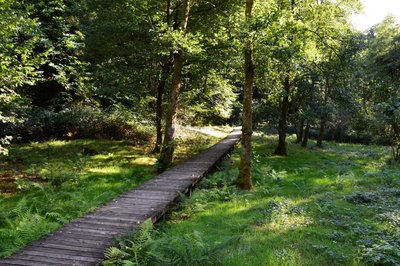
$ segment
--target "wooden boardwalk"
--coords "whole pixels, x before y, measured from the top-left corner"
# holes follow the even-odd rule
[[[30,244],[13,255],[0,261],[0,265],[27,265],[31,266],[56,265],[100,265],[104,257],[104,250],[115,243],[115,237],[123,235],[136,228],[148,218],[155,222],[166,213],[179,197],[179,193],[188,193],[202,177],[211,170],[213,166],[231,150],[240,138],[240,130],[237,129],[217,144],[195,156],[131,190],[125,193],[94,211],[65,225],[54,232]]]

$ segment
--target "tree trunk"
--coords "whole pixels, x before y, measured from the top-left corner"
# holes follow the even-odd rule
[[[309,137],[310,125],[307,121],[306,127],[304,131],[303,140],[302,138],[301,146],[303,147],[307,147]]]
[[[323,138],[324,136],[325,126],[325,122],[323,119],[320,124],[319,132],[317,140],[317,145],[318,147],[322,147]]]
[[[152,153],[158,153],[161,151],[162,141],[163,140],[162,133],[163,135],[162,129],[162,125],[163,107],[162,109],[163,98],[166,82],[170,74],[171,62],[169,61],[165,63],[164,63],[161,70],[160,79],[157,88],[156,110],[156,143]]]
[[[286,136],[287,124],[287,120],[289,105],[290,82],[290,81],[288,73],[287,75],[284,82],[284,90],[285,94],[282,101],[281,108],[281,115],[279,121],[279,125],[278,130],[279,138],[278,145],[274,152],[274,155],[279,155],[286,156],[287,154]]]
[[[163,63],[160,75],[159,83],[157,87],[156,98],[156,143],[154,148],[152,152],[153,154],[157,154],[161,151],[163,136],[162,125],[163,107],[162,109],[163,98],[166,82],[170,74],[172,64],[171,59],[172,61],[172,52],[167,61]],[[170,11],[171,5],[171,0],[166,0],[166,11],[165,9],[166,16],[166,20],[168,26],[171,22],[171,15]]]
[[[296,132],[296,143],[298,144],[302,142],[304,131],[304,127],[305,119],[303,118],[301,118],[300,121],[298,132]]]
[[[322,147],[323,138],[326,125],[326,117],[323,117],[321,120],[319,132],[317,140],[317,147]],[[329,89],[329,81],[330,80],[326,79],[326,84],[324,94],[324,101],[323,103],[325,108],[327,108],[328,99]]]
[[[176,51],[173,56],[174,60],[172,82],[170,96],[170,106],[168,114],[166,118],[166,124],[164,138],[160,156],[158,162],[158,171],[164,171],[171,165],[175,146],[175,132],[178,106],[179,94],[181,86],[181,82],[182,70],[184,62],[184,53],[183,49],[180,45]],[[189,17],[190,5],[190,0],[183,0],[183,15],[180,27],[181,32],[185,32],[186,30]]]
[[[253,50],[252,42],[249,38],[246,42],[245,51],[245,75],[244,94],[243,105],[242,128],[242,132],[241,145],[242,145],[240,161],[239,166],[239,174],[237,182],[237,186],[242,189],[251,190],[252,188],[252,145],[251,140],[252,132],[252,99],[254,75]],[[254,1],[252,0],[247,0],[246,5],[246,20],[249,21],[252,17],[252,12]]]

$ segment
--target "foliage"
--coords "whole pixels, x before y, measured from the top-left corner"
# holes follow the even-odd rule
[[[105,253],[106,258],[102,265],[199,265],[216,265],[220,261],[219,254],[228,244],[232,244],[239,239],[237,237],[231,238],[221,242],[213,243],[206,242],[204,235],[196,231],[192,233],[181,236],[168,236],[153,230],[151,221],[147,220],[138,231],[133,233],[132,237],[123,239],[119,241],[119,246],[109,248]]]
[[[39,75],[37,68],[42,62],[43,56],[47,53],[34,53],[35,44],[40,41],[40,35],[38,31],[39,22],[35,19],[30,18],[28,14],[14,8],[18,4],[14,1],[1,1],[0,4],[0,94],[0,125],[7,123],[15,123],[19,117],[18,114],[21,110],[26,102],[15,90],[16,87],[34,83],[37,79]],[[4,135],[0,135],[0,153],[3,154],[7,152],[4,146],[11,138]]]
[[[23,122],[5,128],[6,133],[14,136],[16,140],[23,141],[42,141],[52,139],[67,139],[90,138],[123,139],[135,139],[139,141],[145,141],[150,139],[151,134],[140,129],[140,123],[134,123],[135,119],[131,112],[123,108],[111,108],[106,111],[94,107],[79,105],[71,105],[58,112],[57,111],[40,108],[32,110]]]
[[[152,238],[152,233],[153,225],[151,220],[146,220],[140,227],[138,231],[132,234],[131,239],[124,239],[119,242],[120,248],[112,247],[106,250],[105,255],[105,260],[102,264],[106,266],[109,265],[148,265],[153,258],[151,251],[150,245]]]
[[[239,265],[258,265],[262,264],[281,265],[306,265],[310,264],[329,265],[397,265],[400,259],[398,245],[398,198],[400,187],[398,177],[399,165],[386,165],[388,147],[327,143],[324,149],[302,149],[294,144],[288,144],[292,155],[289,159],[272,155],[275,138],[256,135],[253,160],[254,164],[254,193],[248,193],[236,190],[228,194],[229,188],[237,174],[238,151],[229,159],[225,161],[220,169],[202,181],[199,187],[190,198],[184,200],[180,208],[173,213],[170,220],[159,225],[163,235],[153,237],[154,242],[166,238],[183,238],[187,234],[197,231],[204,235],[204,245],[211,245],[216,241],[239,234],[241,238],[229,243],[218,253],[219,261],[203,261],[202,264]]]

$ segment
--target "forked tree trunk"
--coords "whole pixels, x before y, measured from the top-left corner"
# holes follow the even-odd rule
[[[169,111],[166,118],[166,123],[163,143],[160,156],[158,162],[158,171],[164,171],[171,165],[175,146],[175,134],[178,106],[179,94],[181,86],[181,82],[182,70],[184,62],[184,53],[183,48],[179,46],[177,51],[173,55],[174,60],[172,82],[170,96],[170,106]],[[183,0],[183,13],[182,20],[180,26],[180,30],[184,33],[186,30],[189,17],[190,5],[190,0]]]
[[[310,128],[310,124],[307,122],[304,132],[303,137],[301,144],[302,147],[307,147],[308,143],[309,135]]]
[[[245,75],[244,94],[243,105],[242,128],[242,134],[241,143],[242,147],[241,152],[239,167],[239,174],[237,182],[237,186],[242,189],[251,190],[252,188],[252,145],[251,140],[252,132],[252,95],[254,76],[253,49],[252,42],[249,38],[247,41],[246,39],[245,54]],[[251,20],[254,1],[252,0],[246,0],[246,11],[245,15],[247,21]]]
[[[279,121],[278,132],[279,136],[278,145],[274,152],[274,155],[279,155],[286,156],[287,154],[286,136],[287,126],[287,120],[289,105],[290,82],[289,76],[290,75],[287,75],[284,81],[284,90],[285,94],[282,101],[281,108],[281,115]]]

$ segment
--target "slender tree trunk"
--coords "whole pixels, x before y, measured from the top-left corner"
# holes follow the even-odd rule
[[[290,75],[287,75],[284,82],[284,90],[285,94],[282,101],[281,108],[281,115],[279,121],[278,131],[279,137],[278,145],[274,152],[274,155],[279,155],[286,156],[287,154],[286,136],[287,126],[287,120],[289,105],[290,82],[289,76]]]
[[[323,119],[320,124],[319,132],[317,140],[317,144],[315,144],[319,147],[322,147],[322,145],[325,129],[325,122]]]
[[[296,138],[296,143],[301,143],[303,138],[304,130],[304,126],[305,120],[306,119],[302,118],[300,120],[298,132],[296,134],[297,140]]]
[[[323,117],[321,120],[318,137],[317,140],[317,145],[318,147],[322,147],[323,138],[326,125],[326,117]],[[324,101],[323,103],[325,108],[327,108],[328,99],[329,91],[330,84],[328,79],[326,79],[326,84],[324,94]]]
[[[393,157],[396,162],[400,162],[400,127],[393,118],[392,124],[393,132],[394,132],[394,136],[392,141],[392,145]]]
[[[303,138],[301,144],[302,147],[307,147],[308,143],[309,135],[310,128],[310,124],[307,122],[304,132]]]
[[[245,76],[244,93],[243,106],[242,129],[242,135],[241,142],[242,146],[239,167],[239,174],[237,182],[237,186],[242,189],[251,190],[252,188],[252,148],[251,137],[253,132],[252,129],[252,98],[253,88],[254,74],[253,51],[252,41],[249,38],[246,42],[245,51]],[[247,21],[251,20],[254,1],[252,0],[247,0],[246,3],[246,13],[245,13]]]
[[[175,132],[178,106],[179,94],[181,86],[181,82],[182,70],[184,62],[184,53],[183,49],[180,45],[177,51],[173,54],[174,61],[173,66],[173,70],[172,83],[170,95],[170,106],[168,114],[166,118],[166,124],[163,143],[160,156],[158,162],[158,171],[164,171],[171,165],[175,146]],[[183,14],[180,29],[184,33],[186,30],[189,17],[190,5],[190,0],[183,0]]]
[[[163,110],[162,106],[163,102],[163,98],[166,82],[170,74],[171,70],[172,62],[171,63],[172,57],[172,52],[167,60],[167,61],[162,64],[159,83],[157,87],[156,104],[156,143],[152,153],[156,154],[160,153],[162,145],[163,138],[162,123]],[[166,0],[166,7],[165,12],[167,25],[171,25],[171,15],[170,11],[171,5],[171,0]]]
[[[162,128],[162,124],[163,110],[162,106],[163,102],[163,98],[166,82],[170,74],[171,62],[169,61],[164,63],[161,70],[159,82],[157,87],[156,106],[156,143],[152,153],[159,153],[161,150],[162,142],[163,138],[162,133],[163,135]]]

